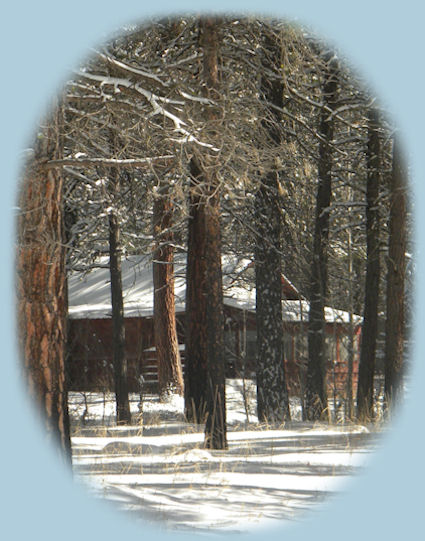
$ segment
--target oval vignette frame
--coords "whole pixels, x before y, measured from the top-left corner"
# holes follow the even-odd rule
[[[66,73],[90,47],[124,22],[162,13],[199,9],[194,1],[160,1],[153,7],[142,6],[139,0],[124,0],[118,7],[95,0],[89,4],[79,0],[58,9],[52,0],[41,0],[33,6],[22,6],[23,2],[14,2],[3,22],[4,80],[2,90],[5,126],[2,135],[2,153],[6,171],[4,176],[1,219],[3,236],[2,295],[2,339],[4,358],[2,363],[4,432],[1,452],[5,471],[3,532],[16,539],[34,538],[72,540],[78,535],[115,539],[124,535],[140,535],[141,526],[117,513],[107,514],[107,507],[96,502],[75,484],[43,443],[40,428],[30,413],[30,405],[25,401],[15,346],[13,322],[13,213],[19,164],[18,155],[43,109]],[[362,0],[339,11],[332,0],[325,0],[318,5],[312,0],[299,0],[296,7],[286,9],[277,1],[235,1],[203,2],[202,8],[294,18],[312,25],[318,33],[334,41],[365,74],[400,127],[412,170],[413,201],[418,208],[425,198],[424,188],[418,185],[424,165],[419,164],[421,143],[419,101],[420,84],[418,71],[420,64],[421,8],[419,0],[385,3]],[[412,393],[394,421],[392,429],[366,468],[366,475],[360,475],[347,486],[347,493],[320,507],[320,511],[287,530],[293,539],[357,539],[364,532],[368,538],[381,537],[390,540],[420,530],[420,491],[423,472],[419,434],[415,431],[420,424],[419,382],[424,380],[424,369],[418,361],[423,349],[421,335],[423,288],[417,279],[414,331],[417,342],[413,348]],[[159,538],[193,538],[196,534],[165,533],[150,524],[143,527],[143,533]],[[415,212],[415,232],[423,230],[421,212]],[[421,275],[423,261],[418,257],[417,276]],[[416,235],[417,248],[422,249],[423,240]],[[277,539],[281,532],[277,529],[268,535]],[[257,538],[259,532],[248,537]]]

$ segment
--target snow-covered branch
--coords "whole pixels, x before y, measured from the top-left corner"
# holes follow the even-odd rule
[[[219,149],[210,144],[201,141],[189,130],[183,127],[189,125],[184,120],[164,107],[163,104],[184,106],[185,102],[163,97],[156,94],[144,88],[139,84],[134,83],[128,79],[94,74],[84,71],[78,71],[78,75],[89,80],[97,82],[102,86],[108,85],[113,87],[118,94],[121,87],[134,91],[145,98],[151,106],[152,110],[148,117],[162,115],[170,120],[174,125],[174,130],[183,136],[177,139],[171,139],[178,143],[186,143],[191,142],[219,153]],[[213,104],[210,100],[186,94],[184,97],[193,101],[198,101],[208,104]]]
[[[106,54],[97,51],[97,55],[103,60],[110,65],[118,69],[127,73],[141,77],[146,79],[151,80],[159,84],[164,87],[168,87],[170,85],[162,80],[156,75],[148,71],[143,70],[135,67],[127,63],[118,60]]]
[[[50,160],[41,165],[46,169],[51,169],[57,167],[71,166],[74,167],[84,167],[95,166],[112,167],[133,168],[146,167],[158,161],[162,161],[167,163],[175,159],[175,155],[164,155],[155,157],[139,159],[123,159],[101,158],[89,158],[85,157],[77,158],[69,158],[53,160]]]

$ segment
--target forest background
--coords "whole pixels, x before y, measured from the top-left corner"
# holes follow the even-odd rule
[[[414,74],[411,70],[409,73],[405,73],[405,76],[403,80],[403,67],[405,70],[407,65],[411,65],[408,61],[412,59],[410,55],[414,52],[415,48],[411,46],[410,48],[406,47],[409,42],[405,35],[403,45],[405,46],[398,49],[398,57],[396,52],[392,50],[391,59],[392,65],[396,64],[400,73],[401,70],[401,75],[397,78],[397,83],[394,80],[391,81],[391,86],[393,92],[395,89],[399,91],[402,96],[402,92],[406,90],[406,81]],[[409,95],[417,89],[420,85],[416,86],[411,84],[409,86]],[[381,64],[381,69],[383,64],[385,70],[385,61],[384,59],[388,58],[387,55],[384,55]],[[409,48],[409,55],[403,54],[402,55],[401,51],[405,51]],[[407,140],[408,146],[411,141],[411,137],[407,134]],[[25,89],[28,95],[28,85],[24,85]],[[3,231],[10,231],[10,225],[8,230],[7,226]],[[412,25],[412,20],[409,18],[409,25]],[[370,44],[371,51],[375,50],[371,44]],[[412,116],[409,117],[408,113],[406,113],[406,118],[412,118]],[[412,151],[414,155],[414,145],[412,145]],[[411,451],[414,455],[414,446]],[[384,98],[386,98],[385,91],[384,93]],[[400,82],[400,86],[396,86]],[[420,117],[420,113],[419,111],[418,117]],[[10,333],[8,338],[10,341]],[[18,446],[19,450],[22,446]],[[419,138],[415,141],[418,142]],[[406,124],[410,124],[407,121]],[[7,327],[3,327],[3,331],[4,329]],[[25,446],[22,447],[24,450]],[[4,148],[7,149],[7,146]],[[403,122],[402,125],[403,128]]]

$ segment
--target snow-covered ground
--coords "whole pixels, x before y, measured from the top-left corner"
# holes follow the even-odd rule
[[[168,529],[200,531],[251,531],[257,526],[264,526],[276,521],[299,520],[306,511],[316,508],[319,503],[342,490],[349,479],[364,466],[370,453],[376,448],[378,433],[356,425],[315,425],[294,421],[282,427],[260,427],[252,406],[255,395],[253,387],[247,389],[250,408],[244,406],[241,380],[227,380],[228,451],[211,451],[203,448],[203,426],[184,423],[182,398],[174,396],[162,404],[155,395],[145,395],[143,403],[143,423],[139,416],[139,395],[132,395],[131,408],[137,421],[131,426],[118,427],[114,425],[114,396],[97,393],[70,393],[70,409],[73,431],[73,461],[75,476],[96,496],[111,501],[137,519],[156,521]],[[299,408],[295,402],[291,404],[292,418],[300,418]]]

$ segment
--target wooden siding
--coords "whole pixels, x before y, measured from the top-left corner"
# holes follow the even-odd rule
[[[69,389],[81,391],[107,391],[113,389],[112,348],[112,319],[76,319],[69,321],[67,367]],[[126,349],[128,368],[129,388],[131,392],[140,392],[140,375],[144,378],[143,391],[154,392],[157,386],[157,369],[152,318],[126,318]],[[226,377],[255,377],[255,329],[255,314],[225,306],[225,325],[227,365]],[[303,393],[307,356],[306,342],[307,338],[307,328],[304,324],[286,322],[283,329],[285,345],[285,368],[290,396],[299,396]],[[328,392],[333,395],[345,395],[347,368],[346,354],[342,350],[342,337],[347,337],[347,327],[343,324],[327,324],[326,335],[332,346],[328,356],[327,371]],[[184,371],[184,314],[177,314],[177,327],[183,367]],[[357,327],[355,338],[355,352],[353,368],[353,395],[356,391],[358,370],[358,346],[360,327]]]

